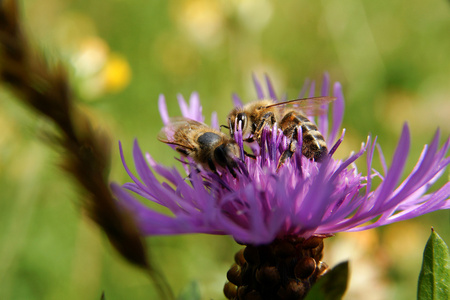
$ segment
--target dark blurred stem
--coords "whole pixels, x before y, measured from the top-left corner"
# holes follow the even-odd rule
[[[15,0],[0,1],[0,82],[9,87],[19,100],[27,106],[33,109],[37,114],[49,119],[54,123],[59,133],[54,138],[55,144],[63,155],[63,167],[73,178],[84,194],[81,205],[88,213],[91,219],[98,224],[108,237],[111,243],[122,256],[129,262],[143,269],[153,281],[157,289],[161,299],[175,299],[167,282],[160,272],[157,272],[147,257],[147,250],[140,234],[131,216],[118,206],[110,191],[108,181],[108,172],[110,164],[110,142],[106,135],[93,129],[87,116],[77,110],[73,102],[65,69],[60,64],[50,67],[41,53],[30,47],[27,38],[23,33],[20,22],[17,4]]]

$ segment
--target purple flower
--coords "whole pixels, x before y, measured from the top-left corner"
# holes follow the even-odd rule
[[[428,189],[443,173],[450,160],[446,155],[450,139],[439,149],[439,130],[429,145],[425,145],[420,157],[411,173],[401,182],[401,178],[410,147],[410,133],[407,123],[403,128],[391,165],[387,167],[382,152],[377,151],[383,166],[382,172],[374,170],[372,166],[377,140],[369,136],[359,151],[342,160],[334,158],[333,154],[342,142],[345,130],[339,137],[344,107],[344,101],[340,83],[334,83],[332,95],[337,98],[328,114],[317,117],[318,127],[330,148],[329,157],[320,163],[309,160],[298,151],[277,171],[277,164],[280,156],[289,145],[285,136],[276,127],[264,129],[259,146],[252,146],[257,159],[242,155],[236,177],[223,170],[220,175],[197,167],[191,159],[185,165],[187,174],[183,174],[174,168],[168,168],[157,163],[148,153],[144,155],[136,140],[133,149],[133,156],[138,178],[132,173],[126,164],[120,144],[121,155],[126,170],[133,181],[120,186],[112,184],[113,191],[122,204],[134,214],[140,228],[145,235],[163,235],[187,233],[202,233],[228,235],[245,244],[258,245],[271,243],[275,239],[287,236],[308,237],[315,235],[328,235],[344,231],[360,231],[412,218],[437,210],[450,208],[450,183],[427,195]],[[178,98],[183,117],[204,122],[198,94],[193,93],[188,104],[181,95]],[[267,95],[263,90],[261,83],[254,77],[258,99],[278,99],[270,82],[266,76]],[[133,192],[168,209],[168,213],[162,213],[145,206],[126,190]],[[170,122],[163,95],[159,98],[159,107],[164,125]],[[329,77],[324,75],[320,96],[329,96]],[[369,173],[365,174],[359,172],[353,162],[364,159]],[[309,96],[314,96],[315,84],[306,84],[299,97],[304,97],[304,92],[309,86]],[[242,132],[236,131],[234,138],[243,150]],[[213,128],[218,128],[217,114],[213,114],[211,122]],[[243,105],[238,96],[233,95],[234,105]],[[382,181],[375,189],[372,182],[375,177]],[[299,149],[302,142],[299,138]]]

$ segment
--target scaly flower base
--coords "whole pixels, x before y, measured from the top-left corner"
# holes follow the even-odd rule
[[[249,245],[244,249],[240,250],[235,256],[235,262],[227,273],[228,282],[224,285],[224,293],[227,298],[231,300],[257,299],[266,300],[289,299],[296,300],[304,298],[314,283],[325,273],[328,268],[327,264],[321,261],[323,254],[323,237],[314,236],[305,240],[304,238],[292,238],[278,239],[268,245],[256,246]]]

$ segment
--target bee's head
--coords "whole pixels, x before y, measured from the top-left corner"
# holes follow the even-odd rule
[[[248,126],[249,128],[249,122],[247,113],[246,113],[241,109],[243,108],[236,108],[229,114],[228,119],[228,124],[230,131],[230,135],[233,139],[234,135],[234,132],[237,130],[239,125],[243,134],[244,135],[248,133],[249,133]]]
[[[237,166],[236,160],[238,159],[240,152],[239,146],[235,141],[231,139],[225,143],[224,143],[217,147],[214,151],[214,159],[217,164],[224,168],[229,170],[233,174],[235,174],[234,170]]]

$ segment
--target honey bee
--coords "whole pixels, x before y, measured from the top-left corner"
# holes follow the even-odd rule
[[[236,158],[239,157],[239,147],[236,142],[225,134],[219,131],[209,127],[205,124],[185,118],[170,119],[170,123],[161,130],[158,136],[158,140],[167,144],[176,146],[175,150],[185,156],[189,156],[196,162],[204,167],[216,173],[218,168],[228,169],[233,176],[236,177],[235,169],[237,168]]]
[[[240,124],[243,136],[247,142],[251,142],[255,140],[260,141],[262,131],[265,126],[273,126],[276,122],[290,142],[288,149],[281,156],[278,163],[278,168],[284,163],[286,159],[291,157],[297,148],[297,140],[300,127],[302,131],[302,154],[309,159],[313,159],[318,162],[322,161],[328,153],[328,149],[323,136],[319,131],[316,125],[306,117],[305,113],[312,115],[318,115],[323,111],[321,106],[337,99],[334,97],[323,96],[310,98],[298,99],[277,103],[272,100],[261,100],[252,102],[247,104],[242,107],[236,107],[228,114],[228,126],[230,131],[230,135],[234,137],[234,132]],[[286,105],[296,104],[297,107],[286,108]]]

